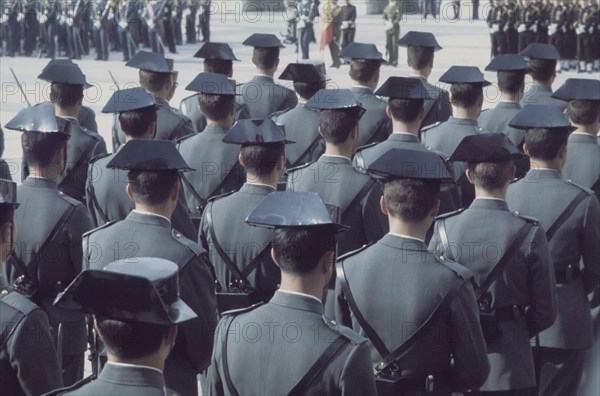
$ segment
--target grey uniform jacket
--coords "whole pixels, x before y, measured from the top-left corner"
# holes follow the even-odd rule
[[[12,180],[11,167],[5,160],[0,158],[0,177],[1,179]]]
[[[539,220],[544,229],[548,230],[564,210],[580,191],[584,190],[590,194],[585,198],[557,231],[549,243],[555,274],[563,273],[568,266],[579,267],[582,258],[583,268],[582,275],[574,278],[571,282],[557,285],[557,318],[551,327],[540,334],[541,346],[565,349],[584,349],[592,345],[593,340],[590,307],[586,294],[600,286],[600,206],[592,191],[568,182],[562,178],[559,172],[548,169],[531,169],[524,178],[510,185],[507,197],[509,207],[523,215],[534,217]]]
[[[196,244],[172,229],[169,220],[160,216],[133,211],[122,221],[105,225],[90,232],[84,236],[84,268],[100,269],[115,260],[139,257],[155,257],[169,260],[179,265],[179,277],[181,298],[195,311],[199,318],[181,324],[175,347],[167,359],[165,366],[165,377],[167,385],[183,394],[197,391],[196,375],[207,367],[209,363],[214,331],[217,322],[215,293],[213,272],[205,251]]]
[[[193,187],[196,192],[205,200],[221,194],[239,189],[245,180],[244,170],[239,163],[238,157],[240,150],[240,145],[223,143],[222,139],[228,129],[215,125],[209,125],[203,132],[183,139],[177,144],[178,149],[188,165],[195,170],[182,175]],[[200,203],[184,181],[184,191],[188,209],[193,216],[201,216]]]
[[[171,107],[167,101],[159,97],[155,97],[156,103],[161,106],[157,112],[157,120],[155,140],[169,140],[173,142],[185,136],[195,133],[191,120],[175,108]],[[112,135],[113,139],[113,152],[116,152],[119,147],[125,143],[125,135],[121,129],[117,113],[113,117]]]
[[[595,136],[583,133],[571,133],[568,139],[567,148],[567,157],[562,172],[565,179],[582,186],[592,189],[600,201],[600,146],[598,146]]]
[[[86,184],[86,203],[95,227],[101,226],[109,222],[124,220],[134,207],[134,203],[127,193],[126,188],[128,181],[128,170],[110,169],[105,166],[111,161],[115,154],[107,154],[93,159],[88,170],[88,176]],[[189,216],[183,192],[181,191],[178,204],[171,218],[173,228],[182,233],[186,238],[196,240],[196,230]]]
[[[357,145],[358,147],[376,142],[384,141],[388,137],[392,131],[392,123],[386,113],[387,102],[374,95],[370,88],[361,86],[354,86],[351,89],[355,98],[366,111],[359,121],[359,135]]]
[[[99,374],[97,379],[91,381],[87,380],[81,381],[85,384],[77,383],[70,387],[62,389],[56,392],[52,392],[52,395],[71,396],[96,396],[100,395],[109,396],[118,396],[122,395],[135,396],[174,396],[178,393],[167,389],[163,375],[159,370],[145,366],[119,366],[108,362]]]
[[[198,133],[202,132],[207,126],[207,121],[205,115],[201,112],[198,100],[198,94],[196,94],[186,98],[181,101],[179,109],[182,114],[190,118],[195,132]],[[234,120],[245,119],[250,118],[247,106],[244,103],[236,105],[235,117]]]
[[[62,373],[58,364],[57,355],[51,336],[48,332],[48,319],[46,315],[40,308],[25,297],[15,292],[12,292],[0,298],[0,322],[2,326],[2,330],[15,328],[10,336],[3,334],[0,341],[0,387],[4,395],[19,396],[23,395],[36,396],[62,386]],[[35,334],[40,337],[31,336]]]
[[[106,146],[103,138],[96,132],[85,129],[79,125],[77,119],[69,117],[63,117],[71,122],[70,131],[70,137],[67,144],[67,151],[65,169],[58,180],[58,186],[59,190],[80,202],[85,202],[85,187],[87,176],[87,170],[91,159],[100,154],[107,153]],[[23,160],[24,166],[22,176],[23,181],[29,174],[29,169]]]
[[[480,115],[478,121],[479,126],[483,128],[486,132],[503,133],[508,136],[511,141],[518,147],[521,147],[525,134],[525,130],[517,129],[510,127],[509,123],[520,110],[521,108],[519,104],[512,102],[499,102],[494,109],[483,110]]]
[[[330,344],[339,337],[343,337],[345,341],[340,350],[308,386],[304,395],[376,395],[367,340],[343,326],[336,325],[324,319],[322,303],[311,296],[293,294],[277,291],[269,303],[252,309],[232,311],[222,319],[217,330],[212,360],[208,375],[209,395],[231,395],[224,378],[223,343],[227,341],[227,360],[232,383],[239,395],[279,395],[288,394]]]
[[[554,272],[545,233],[538,222],[511,213],[505,201],[490,199],[475,199],[471,206],[464,211],[439,217],[429,247],[467,267],[473,272],[476,283],[480,286],[504,254],[509,254],[507,264],[489,288],[484,298],[488,300],[492,309],[507,307],[512,305],[525,306],[526,313],[515,320],[499,322],[501,333],[498,343],[488,344],[488,355],[491,371],[485,383],[479,390],[490,391],[530,388],[535,386],[534,358],[530,344],[531,337],[552,325],[556,315],[556,296]],[[527,222],[533,223],[533,227],[515,252],[506,252],[519,231]],[[439,224],[444,221],[449,246],[442,245]]]
[[[552,97],[553,92],[550,88],[545,85],[540,84],[533,82],[527,87],[524,93],[523,97],[520,104],[522,108],[523,107],[530,104],[537,105],[551,105],[558,106],[564,109],[567,107],[568,102],[562,101],[558,99]]]
[[[288,88],[274,82],[273,77],[263,76],[254,76],[251,80],[243,84],[239,88],[241,95],[237,100],[238,106],[243,103],[247,106],[250,118],[255,119],[264,119],[268,118],[275,112],[294,108],[298,102],[297,96],[294,91]]]
[[[383,194],[382,185],[367,175],[359,172],[352,166],[350,159],[337,156],[323,155],[314,163],[291,170],[288,179],[287,190],[292,191],[302,191],[317,192],[324,202],[337,206],[340,210],[342,223],[351,227],[348,231],[340,234],[338,241],[338,253],[342,254],[359,248],[366,244],[379,240],[388,230],[388,224],[387,219],[380,210],[380,199]]]
[[[420,79],[425,86],[428,94],[433,99],[429,100],[426,100],[424,104],[425,112],[425,117],[421,123],[421,128],[428,126],[437,122],[446,122],[452,114],[452,107],[449,100],[449,95],[447,91],[434,85],[429,83],[425,77],[421,76],[409,76],[411,77]]]
[[[319,126],[319,113],[304,107],[304,103],[299,103],[295,108],[284,111],[274,113],[271,118],[278,124],[283,125],[286,138],[296,143],[287,145],[285,151],[286,161],[288,169],[301,165],[315,161],[325,150],[325,143],[318,130]]]
[[[479,314],[473,288],[466,278],[470,276],[465,268],[453,263],[454,270],[449,268],[450,264],[442,264],[422,241],[388,234],[379,241],[363,250],[339,258],[338,266],[343,266],[350,290],[361,313],[391,352],[401,345],[429,316],[442,300],[457,276],[464,278],[464,283],[427,333],[422,335],[398,363],[403,377],[424,377],[431,374],[438,378],[445,377],[452,382],[448,385],[454,390],[477,388],[485,381],[489,371],[485,342],[479,326]],[[336,319],[338,323],[351,327],[362,335],[366,334],[351,311],[338,277],[336,285]],[[371,358],[374,365],[384,359],[372,345]],[[456,331],[457,337],[451,337],[453,326],[457,326]],[[455,362],[451,366],[451,356]]]
[[[71,335],[62,339],[63,356],[82,354],[86,347],[85,322],[83,314],[77,312],[52,306],[55,296],[69,285],[72,280],[81,272],[82,256],[81,242],[83,234],[93,227],[86,207],[78,201],[58,191],[56,183],[46,179],[34,178],[30,176],[17,189],[20,205],[15,214],[16,231],[13,252],[15,259],[24,263],[31,277],[36,277],[39,285],[35,300],[46,313],[55,336],[58,323],[63,323],[64,333]],[[41,252],[37,254],[37,270],[32,256],[46,240],[61,218],[66,212],[70,212],[57,231],[54,241]],[[12,258],[7,261],[7,274],[12,284],[22,273],[20,267],[15,266]]]
[[[353,163],[356,168],[363,171],[371,164],[391,149],[396,148],[420,151],[427,151],[427,148],[420,142],[418,137],[412,134],[406,133],[393,133],[384,141],[379,143],[361,147],[356,150],[353,159]],[[462,207],[461,192],[459,188],[453,188],[441,192],[440,201],[441,199],[440,209],[440,213],[445,213],[455,211]],[[459,180],[462,174],[457,174],[454,179]],[[441,156],[445,159],[445,155],[440,153]]]
[[[224,261],[218,253],[206,219],[207,213],[210,207],[212,215],[213,228],[218,243],[230,259],[241,271],[260,254],[262,258],[259,265],[246,278],[250,285],[267,296],[266,301],[268,301],[280,283],[280,269],[272,260],[270,252],[270,244],[272,237],[272,231],[267,229],[254,227],[245,223],[245,219],[264,197],[275,190],[270,186],[245,183],[238,192],[220,197],[215,197],[207,207],[202,218],[199,235],[199,242],[209,254],[209,258],[214,267],[218,281],[223,288],[227,289],[232,279],[232,275]]]
[[[80,126],[90,131],[98,131],[98,126],[95,117],[95,112],[91,108],[86,106],[82,106],[77,116],[78,121]],[[50,106],[55,107],[51,102],[43,102],[34,106]]]

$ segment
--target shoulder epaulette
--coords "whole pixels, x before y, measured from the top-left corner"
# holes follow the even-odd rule
[[[63,199],[73,206],[83,205],[81,202],[73,198],[66,194],[62,191],[58,191],[58,195]]]
[[[89,163],[91,164],[96,162],[98,160],[109,156],[113,154],[109,153],[101,153],[91,158],[91,159]]]
[[[452,261],[443,256],[434,255],[437,261],[458,275],[462,279],[465,281],[470,281],[468,280],[473,279],[474,275],[472,271],[466,267],[454,261]]]
[[[513,211],[512,213],[513,215],[523,219],[524,220],[528,222],[530,222],[537,226],[541,225],[540,224],[539,220],[533,217],[527,216],[525,216],[521,214],[517,211]]]
[[[43,394],[43,396],[58,396],[67,392],[69,392],[77,389],[91,382],[95,379],[94,376],[89,376],[87,377],[82,379],[67,387],[60,388],[47,393]]]
[[[286,113],[290,111],[292,109],[287,109],[283,110],[277,111],[273,113],[268,117],[272,119],[274,120],[272,121],[277,121],[274,118]]]
[[[373,242],[368,243],[357,249],[346,253],[337,258],[338,261],[342,261],[361,252],[365,250],[369,247],[375,243],[375,241],[371,241]]]
[[[436,218],[436,220],[443,219],[445,219],[459,214],[465,210],[467,208],[460,208],[460,209],[440,215],[439,214]]]
[[[99,133],[88,129],[82,126],[80,126],[81,131],[88,136],[89,136],[95,139],[96,140],[100,141],[102,138],[99,134]]]
[[[365,342],[368,342],[366,338],[360,335],[351,329],[345,326],[338,324],[336,321],[328,319],[323,316],[323,319],[326,325],[333,331],[338,334],[347,339],[352,343],[356,345],[359,345]]]
[[[287,169],[287,170],[288,175],[290,173],[298,170],[303,169],[315,163],[317,161],[312,161],[314,162],[309,162]]]
[[[191,240],[187,238],[181,233],[178,231],[174,229],[172,229],[172,235],[175,240],[197,255],[198,255],[202,254],[203,250],[202,249],[198,244]]]
[[[116,224],[116,221],[109,221],[103,225],[88,231],[86,233],[82,234],[82,238],[84,238],[100,230],[108,227],[114,224]]]
[[[355,155],[358,152],[370,147],[372,147],[378,144],[380,142],[374,142],[369,144],[361,146],[355,149]]]
[[[222,316],[231,315],[236,315],[252,311],[253,310],[258,307],[263,305],[263,302],[259,302],[250,306],[242,308],[226,311],[221,314]]]
[[[438,126],[443,123],[440,121],[438,121],[434,123],[423,127],[419,130],[422,132],[426,131],[430,129],[432,129]]]
[[[190,134],[183,136],[179,138],[174,141],[174,144],[177,145],[190,138],[197,135],[197,133],[194,133]]]
[[[23,314],[26,315],[37,309],[41,308],[38,306],[29,299],[16,291],[9,292],[2,297],[1,301]]]
[[[218,195],[212,197],[207,200],[207,202],[212,202],[225,197],[233,194],[239,191],[237,190],[233,190],[229,192],[228,192]]]
[[[570,180],[566,180],[566,182],[589,194],[590,195],[594,195],[594,191],[586,187],[575,183]]]
[[[485,129],[483,127],[477,126],[476,129],[479,133],[485,132]]]

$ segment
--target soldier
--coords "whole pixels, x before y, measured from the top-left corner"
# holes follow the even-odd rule
[[[55,305],[68,309],[89,313],[95,316],[95,328],[105,342],[108,353],[108,361],[97,378],[91,376],[73,386],[56,390],[45,396],[66,395],[109,395],[142,394],[152,396],[161,396],[175,393],[166,386],[163,374],[167,357],[175,345],[178,333],[178,325],[198,317],[193,311],[179,296],[178,266],[174,262],[157,258],[141,258],[134,262],[126,259],[113,262],[99,270],[87,270],[80,274],[58,298]]]
[[[324,89],[329,78],[325,73],[325,65],[321,62],[320,64],[296,63],[289,64],[279,77],[280,80],[292,80],[299,99],[298,104],[294,109],[273,113],[272,118],[278,125],[282,125],[287,137],[294,141],[295,145],[286,147],[286,165],[288,169],[315,161],[325,150],[323,138],[319,133],[319,118],[318,113],[306,107],[306,103],[322,89]],[[322,96],[320,100],[326,100]]]
[[[165,17],[165,9],[167,1],[151,0],[147,2],[146,7],[143,12],[144,17],[147,27],[147,34],[152,52],[164,54],[164,45],[161,38],[160,29],[162,21]]]
[[[478,123],[484,130],[495,133],[505,133],[516,146],[521,147],[524,135],[522,130],[515,129],[509,127],[508,123],[520,110],[520,102],[524,96],[525,76],[529,67],[522,55],[510,54],[496,56],[486,67],[485,71],[497,71],[498,88],[500,92],[501,96],[499,101],[493,109],[487,109],[482,111],[478,119]]]
[[[183,12],[185,20],[186,44],[196,44],[197,39],[196,26],[196,17],[197,17],[199,1],[197,0],[186,0],[185,2],[187,6]]]
[[[501,0],[496,0],[491,2],[486,21],[490,30],[491,46],[491,56],[492,58],[498,55],[507,53],[506,46],[506,37],[504,29],[508,21],[508,16],[506,7]]]
[[[45,50],[47,58],[55,59],[56,47],[56,31],[59,17],[61,12],[60,1],[56,0],[48,0],[44,5],[43,11],[45,22],[44,21],[45,36],[46,34],[45,42],[46,46]]]
[[[290,89],[275,83],[273,77],[279,65],[279,56],[280,48],[284,48],[280,41],[275,35],[256,33],[247,38],[242,44],[254,47],[252,59],[252,63],[256,66],[256,74],[250,81],[245,83],[240,86],[241,96],[237,99],[238,104],[244,103],[248,106],[249,114],[249,118],[258,119],[262,119],[269,118],[273,113],[294,108],[297,104],[298,100],[294,92]]]
[[[20,18],[23,19],[23,14],[22,5],[20,0],[9,0],[3,6],[2,14],[3,30],[4,28],[6,47],[6,55],[13,58],[15,55],[20,55],[20,49],[19,26]]]
[[[579,6],[577,14],[577,22],[576,26],[577,40],[577,53],[578,67],[577,71],[580,73],[586,71],[589,73],[593,73],[593,68],[592,45],[595,29],[597,29],[597,13],[593,5],[589,4],[589,0],[579,0]]]
[[[196,53],[194,57],[204,59],[204,72],[224,74],[231,79],[233,75],[233,61],[240,61],[235,56],[231,48],[228,44],[224,43],[209,42],[204,44]],[[191,119],[195,132],[199,133],[203,131],[207,124],[206,118],[200,110],[198,102],[198,94],[194,94],[182,100],[180,104],[180,112]],[[249,118],[248,107],[244,104],[236,106],[235,120]]]
[[[126,193],[127,179],[127,172],[116,169],[110,171],[106,166],[114,158],[115,154],[105,154],[94,158],[90,163],[86,185],[86,204],[96,228],[107,223],[124,220],[134,207],[134,203]],[[141,87],[120,90],[115,92],[102,110],[103,113],[117,113],[121,129],[124,133],[126,142],[132,140],[150,140],[154,139],[156,129],[157,111],[158,107],[155,102],[155,98]],[[183,234],[186,238],[195,240],[197,232],[189,216],[184,197],[180,194],[180,199],[172,217],[173,228]]]
[[[211,262],[214,267],[222,290],[217,290],[217,301],[220,312],[247,307],[258,302],[268,302],[279,286],[281,274],[279,269],[270,256],[272,232],[265,229],[256,229],[244,223],[247,216],[264,197],[275,190],[285,168],[285,145],[293,142],[286,139],[281,130],[272,120],[266,120],[241,120],[232,127],[223,138],[224,143],[240,145],[239,160],[246,172],[246,181],[239,191],[215,197],[210,200],[203,214],[199,235],[199,243],[208,251]]]
[[[566,108],[565,103],[552,97],[552,85],[555,79],[558,66],[559,53],[555,47],[551,44],[532,43],[520,53],[520,55],[529,58],[529,73],[533,80],[524,92],[520,105],[522,107],[528,104],[553,105],[560,106]]]
[[[198,98],[200,109],[207,119],[207,125],[203,132],[195,135],[188,136],[177,143],[177,147],[183,157],[195,170],[182,178],[186,202],[193,221],[199,222],[207,202],[212,197],[239,189],[243,185],[245,178],[243,169],[238,161],[239,149],[233,145],[221,142],[223,137],[233,124],[235,105],[235,91],[234,82],[228,79],[225,75],[212,73],[201,73],[185,88],[199,93]]]
[[[11,171],[11,166],[3,159],[4,147],[4,133],[1,127],[0,128],[0,179],[8,180],[10,181],[12,180]]]
[[[174,348],[167,359],[164,372],[166,385],[184,395],[198,395],[196,375],[208,367],[213,341],[213,335],[217,320],[213,271],[205,251],[195,243],[171,228],[171,216],[178,202],[179,188],[179,172],[191,170],[171,142],[152,140],[131,140],[117,153],[107,167],[128,170],[128,195],[135,201],[135,208],[124,220],[95,229],[84,236],[84,268],[100,269],[115,259],[149,257],[166,259],[178,264],[181,297],[199,317],[182,325]]]
[[[386,37],[386,55],[389,64],[395,67],[398,63],[398,42],[400,30],[399,23],[402,17],[400,6],[397,4],[397,0],[389,0],[389,2],[386,6],[383,12],[384,25]]]
[[[536,4],[540,11],[540,20],[537,34],[535,42],[540,43],[549,43],[549,27],[550,21],[551,7],[550,0],[539,0]]]
[[[329,50],[332,61],[331,68],[339,68],[341,64],[340,57],[340,49],[339,44],[342,20],[342,8],[337,3],[338,0],[324,0],[322,4],[319,7],[321,37],[320,38],[320,49],[323,50],[327,46]]]
[[[444,215],[436,218],[435,229],[429,247],[446,257],[461,263],[473,272],[477,286],[475,292],[479,305],[479,313],[486,344],[491,369],[486,381],[475,394],[531,395],[536,385],[536,375],[530,339],[551,325],[556,317],[556,296],[554,271],[545,232],[535,219],[520,216],[517,212],[511,213],[506,202],[506,192],[510,182],[515,176],[514,160],[524,156],[503,133],[489,133],[465,137],[452,154],[449,160],[468,162],[467,177],[475,187],[476,198],[467,209]],[[493,246],[497,254],[490,254],[489,246]]]
[[[346,228],[332,220],[325,206],[316,193],[275,192],[268,195],[248,216],[247,224],[274,228],[271,255],[281,270],[281,286],[269,303],[226,313],[218,326],[209,374],[210,395],[238,394],[313,394],[376,395],[367,341],[349,329],[323,317],[322,292],[332,275],[335,258],[336,234]],[[257,327],[262,336],[252,340],[245,337],[241,340],[239,330]],[[269,358],[256,360],[256,357],[268,352]]]
[[[450,93],[450,99],[453,109],[453,115],[446,122],[434,124],[427,128],[421,129],[421,140],[426,147],[437,151],[448,157],[455,149],[465,136],[480,134],[484,132],[483,128],[479,127],[477,122],[483,102],[483,87],[491,84],[484,79],[482,74],[477,67],[461,66],[453,66],[440,77],[439,81],[451,84]],[[461,207],[469,206],[474,198],[474,189],[463,174],[467,165],[463,163],[455,163],[454,172],[455,177],[461,176],[457,182],[462,203]]]
[[[0,294],[0,322],[3,328],[2,341],[0,349],[0,383],[3,393],[14,395],[39,395],[61,386],[63,382],[55,348],[51,338],[47,331],[49,327],[47,315],[36,305],[24,296],[17,292],[2,287]],[[4,272],[3,264],[9,256],[14,243],[15,223],[14,214],[19,205],[16,201],[16,183],[1,179],[0,184],[0,272]],[[32,333],[37,335],[33,341]]]
[[[128,62],[134,55],[137,51],[137,45],[132,36],[129,30],[137,28],[135,24],[135,18],[136,6],[135,2],[124,0],[119,4],[115,11],[118,24],[118,31],[121,44],[121,48],[123,52],[123,61]],[[133,26],[129,26],[130,21],[132,22]]]
[[[326,142],[325,152],[315,162],[289,170],[287,190],[292,191],[304,191],[317,192],[324,201],[339,208],[342,222],[350,226],[350,230],[339,237],[338,246],[338,254],[343,254],[380,239],[387,231],[387,224],[379,209],[379,200],[382,194],[381,186],[368,176],[359,172],[352,166],[351,159],[358,137],[358,121],[365,111],[355,99],[351,91],[347,89],[337,90],[321,90],[306,104],[306,108],[319,111],[319,133]],[[334,300],[335,276],[333,276],[328,286],[325,310],[325,317],[334,317]]]
[[[345,0],[345,4],[342,8],[342,22],[341,27],[342,35],[341,48],[342,50],[352,42],[353,44],[356,30],[356,18],[357,16],[356,7],[350,3],[350,0]]]
[[[337,264],[336,301],[336,320],[367,336],[371,342],[371,356],[380,395],[402,394],[407,391],[423,395],[427,390],[440,393],[477,388],[483,383],[489,371],[485,343],[480,327],[474,291],[469,281],[472,275],[467,269],[428,250],[424,240],[437,212],[441,182],[453,182],[440,156],[429,152],[398,149],[391,149],[367,168],[370,173],[385,179],[384,194],[381,200],[381,210],[388,216],[390,232],[376,243],[340,257]],[[378,293],[373,293],[373,285],[377,285]],[[412,331],[404,332],[408,325]],[[452,338],[449,334],[461,335]],[[469,330],[464,327],[468,322]]]
[[[40,32],[40,21],[38,21],[38,13],[40,10],[42,5],[39,1],[33,0],[26,0],[24,6],[24,11],[25,11],[23,27],[24,33],[24,39],[23,48],[25,56],[32,56],[35,49],[38,36]]]
[[[193,127],[189,118],[180,113],[178,110],[170,106],[169,101],[172,98],[176,84],[175,79],[176,74],[162,54],[155,53],[144,51],[140,51],[125,65],[139,69],[139,81],[140,85],[155,96],[156,103],[160,106],[158,113],[155,139],[175,141],[183,137],[194,133]],[[125,137],[121,129],[116,114],[113,118],[112,134],[113,138],[113,151],[116,151],[125,142]]]
[[[99,0],[92,2],[94,10],[94,32],[93,32],[96,51],[96,56],[95,60],[102,60],[107,61],[109,56],[108,20],[111,9],[112,0]]]
[[[312,0],[302,0],[298,7],[299,15],[299,19],[297,24],[298,34],[300,37],[300,47],[302,59],[309,59],[309,47],[310,43],[316,43],[316,40],[314,30],[314,20],[318,14],[318,4]]]
[[[22,110],[7,124],[6,128],[23,132],[22,139],[23,152],[30,174],[17,189],[21,206],[15,213],[15,247],[6,268],[7,279],[45,311],[48,316],[53,339],[62,350],[60,358],[64,385],[71,385],[83,377],[84,352],[86,345],[84,316],[78,313],[68,312],[52,306],[53,300],[75,277],[81,271],[82,253],[81,246],[82,234],[92,228],[91,220],[84,205],[58,190],[58,180],[66,167],[67,143],[69,136],[70,120],[54,116],[53,109],[46,107],[29,107]]]
[[[594,18],[596,22],[596,26],[594,27],[591,42],[592,49],[591,51],[591,55],[593,59],[593,70],[597,72],[600,71],[600,3],[596,0],[591,0],[591,4],[594,10]]]
[[[55,63],[44,69],[38,78],[51,83],[50,92],[50,100],[53,105],[55,114],[60,117],[67,119],[70,123],[70,137],[67,146],[66,168],[57,180],[58,190],[81,202],[85,202],[85,187],[87,176],[87,169],[91,159],[98,155],[105,154],[107,150],[104,140],[97,132],[86,129],[78,124],[78,116],[81,112],[83,97],[83,90],[91,86],[86,82],[85,76],[77,65],[66,63]],[[29,170],[25,165],[22,174],[22,181],[28,176]]]
[[[452,109],[447,91],[434,85],[430,84],[427,80],[431,73],[434,62],[434,53],[442,49],[433,35],[433,34],[426,32],[409,31],[406,35],[401,38],[398,45],[402,47],[407,47],[407,63],[410,70],[409,77],[416,77],[425,85],[428,95],[432,98],[425,101],[425,118],[422,120],[420,128],[439,122],[445,122],[452,114]]]
[[[511,122],[512,126],[526,129],[524,149],[531,159],[531,169],[526,176],[509,187],[507,197],[508,206],[523,215],[536,217],[546,232],[555,272],[557,285],[557,319],[550,328],[540,333],[540,370],[539,395],[575,395],[581,378],[583,359],[586,351],[593,343],[593,329],[589,303],[586,294],[600,288],[600,251],[597,244],[600,239],[600,206],[592,191],[563,179],[561,172],[566,158],[568,136],[572,129],[568,120],[559,108],[552,106],[528,105],[521,110]]]
[[[518,52],[520,52],[530,44],[536,41],[539,25],[541,22],[541,11],[538,5],[532,0],[522,0],[518,8]]]
[[[565,65],[565,60],[567,55],[566,50],[566,34],[568,22],[568,15],[566,6],[562,4],[560,0],[554,0],[550,13],[549,20],[549,26],[548,30],[549,38],[549,44],[551,44],[555,47],[559,54],[559,61],[556,69],[559,74],[563,70],[568,70],[568,65]]]
[[[385,140],[389,136],[392,131],[391,123],[386,114],[386,109],[387,103],[373,94],[379,82],[381,65],[385,61],[375,45],[355,42],[349,45],[342,51],[341,56],[350,60],[350,66],[349,75],[352,80],[354,85],[351,89],[356,99],[366,111],[364,115],[359,122],[359,135],[356,147],[367,145]]]
[[[576,128],[574,132],[570,134],[567,145],[568,155],[562,170],[563,177],[577,184],[593,190],[600,202],[600,148],[597,144],[595,137],[600,129],[600,81],[585,79],[568,79],[552,96],[568,103],[566,113],[572,126]]]
[[[507,21],[504,27],[504,31],[506,35],[506,53],[511,54],[515,54],[519,52],[518,45],[519,40],[518,38],[519,36],[517,28],[519,24],[518,19],[519,13],[519,9],[516,0],[506,0]]]
[[[210,15],[212,11],[211,0],[200,0],[200,27],[202,35],[202,42],[210,42]]]

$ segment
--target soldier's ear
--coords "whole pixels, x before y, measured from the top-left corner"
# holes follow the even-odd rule
[[[320,136],[324,138],[324,135],[320,126],[318,128],[318,132]]]
[[[389,119],[393,120],[393,117],[390,105],[388,104],[386,107],[386,114]]]
[[[430,214],[431,218],[435,220],[439,212],[440,205],[440,201],[439,197],[436,201],[436,202],[432,208]]]
[[[465,174],[469,183],[474,185],[474,176],[472,172],[470,167],[469,167],[465,170]]]
[[[169,326],[169,328],[165,337],[165,341],[167,345],[171,345],[171,349],[175,344],[176,339],[178,332],[178,327],[176,326]]]
[[[387,216],[388,215],[388,211],[387,204],[386,204],[384,195],[382,195],[380,199],[380,209],[383,214]]]
[[[526,155],[530,156],[528,148],[526,143],[523,143],[523,150]]]
[[[244,167],[245,167],[245,163],[242,156],[241,151],[238,156],[238,160],[241,166]]]
[[[275,251],[273,247],[272,247],[270,252],[271,256],[272,259],[275,264],[280,268],[281,268],[275,255]]]
[[[134,201],[132,189],[130,184],[128,183],[126,186],[126,190],[127,194],[132,201]]]

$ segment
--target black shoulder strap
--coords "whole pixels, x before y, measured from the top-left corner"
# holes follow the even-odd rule
[[[319,144],[321,137],[318,133],[317,136],[299,157],[294,162],[294,163],[289,162],[289,168],[292,168],[297,166],[301,164],[302,162],[301,160],[309,153]]]
[[[200,213],[201,209],[199,209],[205,206],[207,201],[199,195],[197,191],[195,189],[190,181],[183,175],[181,175],[181,178],[183,182],[189,190],[190,192],[196,199],[199,203],[199,207],[197,209]]]
[[[21,312],[8,304],[3,303],[10,306],[14,311],[9,320],[2,323],[3,330],[0,334],[0,350],[2,350],[8,341],[8,340],[14,332],[20,323],[26,316]],[[6,311],[3,307],[3,312]]]
[[[573,212],[576,208],[589,194],[585,191],[580,191],[576,197],[573,200],[565,209],[557,219],[548,229],[546,233],[546,237],[549,242],[556,232],[563,224]]]
[[[450,288],[440,303],[435,308],[422,325],[403,343],[396,349],[385,357],[375,368],[378,371],[382,371],[400,359],[419,338],[422,333],[426,333],[428,329],[443,312],[453,299],[458,291],[465,283],[463,279],[457,276],[453,280]]]
[[[525,239],[533,227],[533,223],[527,221],[520,229],[511,243],[506,249],[503,255],[488,275],[481,284],[475,291],[478,300],[487,290],[496,279],[509,260],[512,254]]]
[[[444,250],[448,259],[456,261],[456,258],[454,258],[452,252],[448,237],[444,218],[439,218],[436,222],[438,225],[438,229],[441,242]],[[474,278],[470,276],[469,281],[475,290],[477,290],[479,286],[477,284]]]
[[[345,298],[349,305],[352,312],[355,316],[360,325],[373,345],[382,357],[389,355],[389,351],[382,340],[377,333],[371,326],[359,310],[355,300],[349,287],[342,261],[336,265],[336,275],[340,282]]]
[[[101,208],[96,196],[95,190],[92,182],[90,181],[88,182],[89,186],[89,190],[94,208],[99,215],[101,217],[105,224],[109,222],[110,222],[110,220],[106,214],[105,214]]]
[[[233,396],[237,396],[239,395],[232,382],[229,370],[228,364],[227,349],[227,345],[228,341],[227,339],[229,332],[230,327],[232,323],[236,316],[232,314],[226,326],[226,331],[223,337],[222,344],[223,373],[225,381],[226,386],[229,392]]]
[[[331,343],[319,357],[306,373],[288,394],[288,396],[298,396],[305,395],[307,388],[323,370],[331,360],[346,343],[347,341],[341,334],[335,341]]]
[[[364,196],[368,193],[376,182],[373,178],[363,185],[363,186],[349,204],[343,212],[340,218],[344,218],[347,214],[351,208],[361,201]]]

